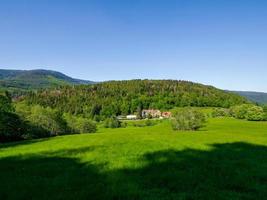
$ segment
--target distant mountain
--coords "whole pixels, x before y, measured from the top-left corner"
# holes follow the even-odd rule
[[[251,101],[261,104],[266,104],[267,102],[267,93],[259,92],[243,91],[231,91],[244,97]]]
[[[0,69],[0,88],[9,90],[10,91],[23,91],[27,90],[32,89],[51,88],[63,85],[72,85],[87,84],[91,84],[94,82],[72,78],[62,73],[56,71],[39,69],[35,70],[8,70]]]

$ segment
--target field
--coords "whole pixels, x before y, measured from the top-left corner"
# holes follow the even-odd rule
[[[116,199],[239,199],[266,199],[267,193],[267,122],[250,122],[227,118],[210,119],[205,128],[196,132],[174,132],[168,121],[149,127],[131,127],[115,129],[106,129],[102,128],[95,134],[85,134],[55,137],[53,138],[4,144],[0,145],[0,199]]]

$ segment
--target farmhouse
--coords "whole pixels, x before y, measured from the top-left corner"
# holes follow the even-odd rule
[[[162,115],[160,115],[164,118],[170,118],[171,116],[171,112],[162,112]]]
[[[143,110],[142,113],[142,118],[150,118],[148,117],[156,118],[161,117],[161,111],[159,110],[150,109],[148,110]]]

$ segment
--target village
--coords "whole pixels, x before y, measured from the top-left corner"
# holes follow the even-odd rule
[[[167,119],[171,117],[171,112],[166,111],[162,112],[160,110],[154,109],[145,109],[147,110],[142,110],[141,115],[141,116],[136,114],[132,114],[124,116],[121,116],[123,115],[116,117],[120,120],[130,120],[147,119]]]

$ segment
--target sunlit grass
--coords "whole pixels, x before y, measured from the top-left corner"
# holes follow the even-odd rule
[[[265,196],[267,189],[267,122],[251,122],[229,118],[209,119],[206,127],[196,132],[178,132],[171,129],[170,123],[166,121],[150,127],[135,127],[131,126],[126,128],[112,129],[99,128],[98,133],[92,134],[69,135],[51,138],[4,144],[0,146],[0,199],[189,199],[228,199],[259,198]]]

